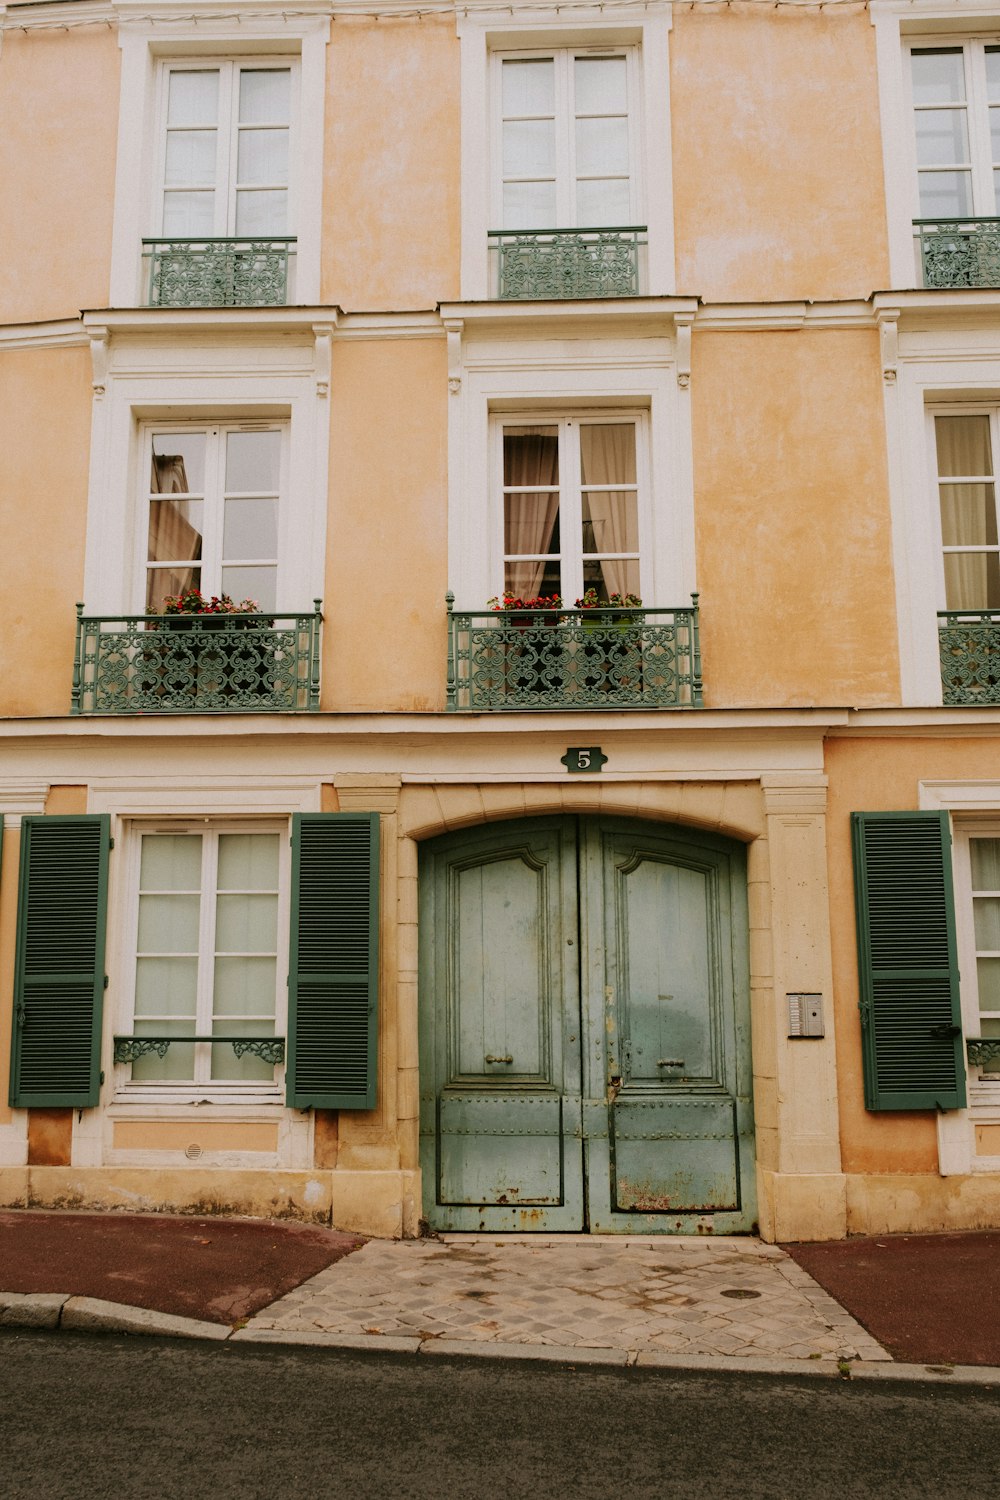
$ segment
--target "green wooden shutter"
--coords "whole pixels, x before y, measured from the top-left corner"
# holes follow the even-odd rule
[[[14,999],[14,1013],[10,1103],[16,1106],[94,1106],[99,1102],[100,1058],[110,821],[106,815],[24,817],[22,824]]]
[[[293,856],[287,1066],[287,1101],[294,1107],[374,1109],[376,1103],[379,892],[379,818],[377,813],[295,814],[292,839]]]
[[[871,1110],[963,1108],[966,1101],[948,816],[939,812],[852,813],[864,1070],[865,1104]]]

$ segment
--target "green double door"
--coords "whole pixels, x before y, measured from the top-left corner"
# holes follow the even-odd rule
[[[756,1218],[750,1057],[745,856],[742,845],[688,829],[624,820],[560,816],[482,826],[436,840],[422,848],[420,882],[421,1139],[425,1218],[436,1230],[647,1232],[749,1232]]]

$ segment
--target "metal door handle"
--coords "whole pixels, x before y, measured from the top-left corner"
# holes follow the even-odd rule
[[[512,1064],[513,1060],[512,1056],[508,1054],[503,1056],[486,1055],[484,1061],[488,1064],[497,1063]]]
[[[658,1067],[666,1066],[673,1067],[683,1067],[685,1064],[683,1059],[660,1059],[656,1062]]]

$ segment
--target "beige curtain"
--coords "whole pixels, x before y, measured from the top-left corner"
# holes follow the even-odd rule
[[[585,546],[596,553],[622,553],[639,555],[637,494],[633,490],[593,492],[587,493],[588,485],[636,484],[635,427],[631,424],[582,425],[580,429],[582,486],[593,526],[593,547]],[[638,592],[638,566],[623,559],[603,558],[600,564],[606,594]]]
[[[506,487],[559,485],[557,429],[525,428],[505,428],[504,433],[504,482]],[[555,488],[550,492],[505,495],[505,555],[548,553],[559,512],[559,490]],[[546,565],[545,556],[532,559],[507,562],[505,589],[523,598],[537,597],[541,587]]]
[[[943,545],[947,547],[972,548],[996,545],[997,539],[994,483],[984,477],[993,473],[989,417],[983,415],[940,416],[935,419]],[[1000,607],[997,591],[998,562],[996,552],[969,551],[945,553],[946,607],[953,610],[970,610]],[[948,483],[948,476],[964,476],[974,482]]]
[[[190,502],[153,499],[150,503],[148,557],[151,562],[166,561],[177,563],[200,560],[202,552],[202,535],[185,514]],[[150,569],[147,588],[147,610],[160,610],[165,595],[181,593],[197,585],[198,569],[181,567],[165,568]],[[153,454],[151,488],[153,495],[182,495],[188,493],[188,483],[183,456]]]

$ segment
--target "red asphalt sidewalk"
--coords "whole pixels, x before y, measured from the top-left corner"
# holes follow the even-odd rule
[[[135,1214],[0,1210],[0,1293],[68,1293],[230,1326],[241,1322],[364,1243],[362,1237],[287,1221]],[[933,1235],[897,1235],[781,1247],[872,1334],[897,1361],[923,1364],[1000,1366],[1000,1297],[996,1292],[1000,1231]]]

